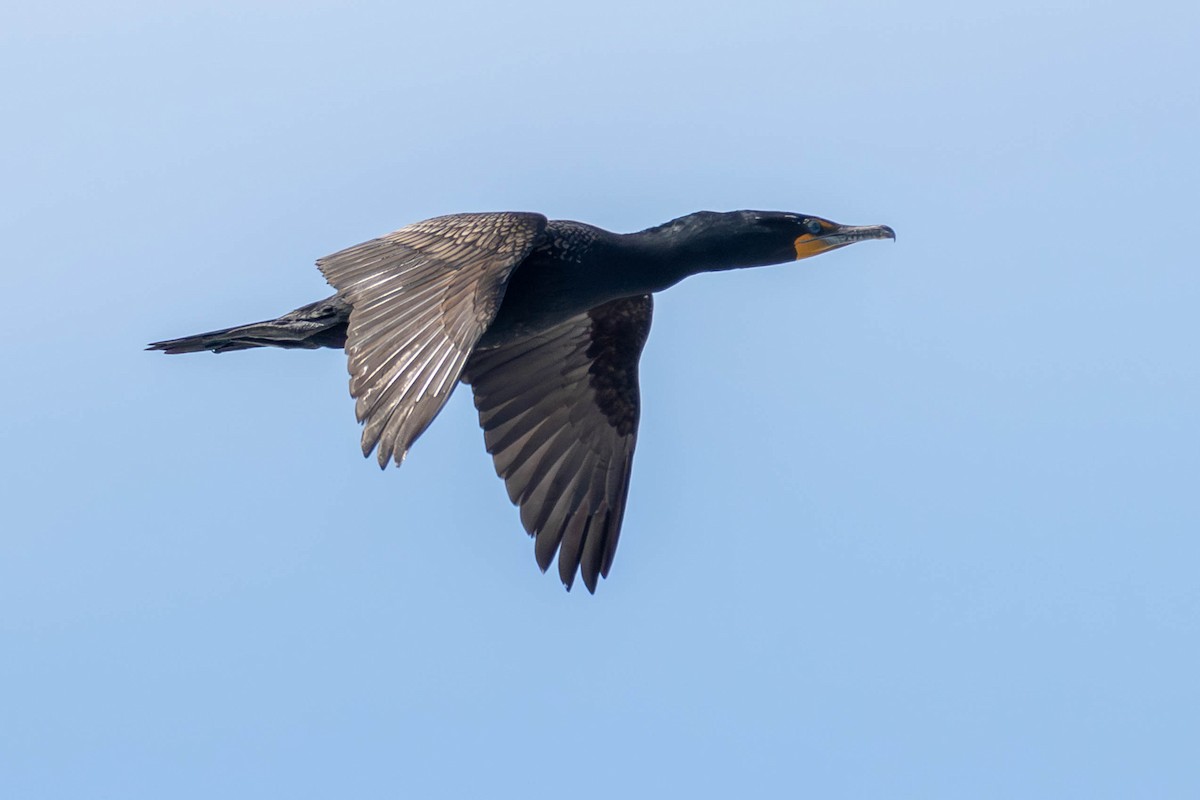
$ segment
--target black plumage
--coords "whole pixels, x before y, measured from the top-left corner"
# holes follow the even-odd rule
[[[699,212],[635,234],[616,234],[577,222],[548,220],[540,214],[511,212],[449,215],[417,223],[319,260],[317,265],[338,294],[271,320],[151,344],[148,348],[169,353],[222,352],[265,346],[289,348],[345,347],[365,455],[375,451],[380,465],[402,462],[411,446],[439,412],[459,381],[471,384],[489,452],[528,533],[535,538],[536,563],[545,571],[558,553],[559,575],[568,590],[579,573],[590,592],[611,567],[625,510],[639,418],[638,363],[651,323],[653,293],[695,273],[794,261],[863,240],[895,237],[888,226],[843,226],[817,217],[779,212],[740,211],[727,213]]]

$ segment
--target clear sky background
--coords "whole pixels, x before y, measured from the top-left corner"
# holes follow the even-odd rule
[[[0,795],[6,798],[439,797],[1194,798],[1200,796],[1200,266],[1196,255],[1200,184],[1200,10],[1186,2],[838,3],[22,3],[0,9],[0,218],[5,392],[0,393]],[[328,294],[314,259],[422,218],[455,211],[526,209],[630,232],[697,209],[784,209],[897,228],[898,243],[870,243],[798,264],[696,277],[660,296],[642,370],[644,413],[624,534],[613,572],[594,597],[542,574],[488,459],[467,392],[460,390],[399,471],[361,459],[342,353],[265,351],[170,358],[141,351],[146,342],[269,317]]]

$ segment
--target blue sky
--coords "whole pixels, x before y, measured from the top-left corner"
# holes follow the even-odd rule
[[[982,7],[945,3],[386,4],[129,2],[0,9],[0,221],[8,302],[1,316],[9,390],[0,394],[0,643],[0,795],[17,798],[806,796],[827,798],[1196,797],[1200,792],[1200,500],[1197,217],[1200,12],[1193,3],[1017,2]],[[459,210],[526,209],[628,232],[698,209],[784,209],[897,228],[899,242],[865,244],[800,264],[696,277],[660,296],[642,368],[642,428],[620,555],[594,598],[542,575],[485,452],[467,392],[459,392],[399,471],[362,460],[341,352],[256,352],[169,358],[140,351],[145,342],[272,316],[327,294],[314,259],[419,219]]]

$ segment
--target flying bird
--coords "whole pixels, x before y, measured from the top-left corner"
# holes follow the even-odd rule
[[[205,351],[218,353],[260,347],[345,349],[364,456],[374,451],[381,467],[403,461],[410,447],[436,416],[460,381],[471,385],[487,449],[528,534],[534,538],[536,563],[545,572],[558,554],[558,573],[568,591],[579,573],[590,593],[612,566],[626,504],[639,418],[638,362],[651,325],[652,295],[693,274],[776,264],[807,258],[865,240],[896,238],[887,225],[849,226],[801,213],[744,211],[693,213],[638,233],[616,234],[591,225],[522,212],[456,214],[425,220],[318,260],[316,264],[337,293],[274,319],[150,344],[147,348],[172,354]]]

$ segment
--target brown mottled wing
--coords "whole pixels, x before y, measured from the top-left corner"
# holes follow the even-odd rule
[[[486,213],[445,216],[410,225],[391,234],[342,251],[317,261],[326,279],[351,306],[346,346],[351,393],[356,399],[356,418],[365,425],[361,443],[366,456],[376,447],[381,468],[392,458],[400,465],[413,441],[421,434],[443,406],[456,385],[463,366],[480,335],[493,320],[511,270],[524,259],[547,224],[543,215],[528,213]]]
[[[625,508],[639,417],[638,362],[651,324],[652,298],[648,295],[609,302],[529,339],[473,354],[464,371],[464,379],[472,384],[486,445],[529,534],[534,537],[538,565],[546,571],[558,550],[559,575],[569,590],[579,570],[589,591],[594,592],[599,575],[607,576],[613,560]]]

